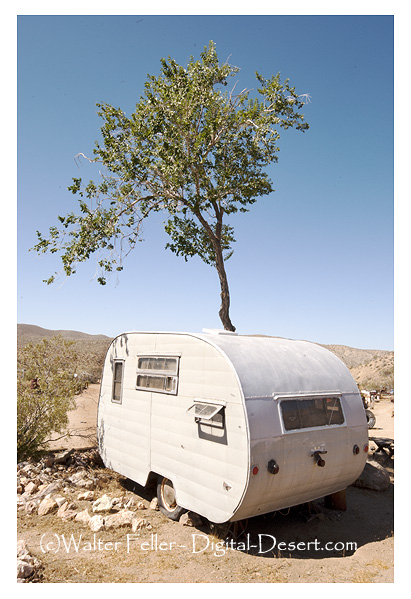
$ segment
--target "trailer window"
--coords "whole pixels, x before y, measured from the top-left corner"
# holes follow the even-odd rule
[[[178,364],[178,358],[172,357],[145,356],[138,358],[138,370],[153,371],[169,372],[173,374],[177,374]]]
[[[196,422],[212,426],[216,426],[220,428],[224,428],[224,406],[210,403],[195,402],[186,412],[193,414]]]
[[[138,356],[137,363],[137,372],[136,389],[172,394],[176,395],[178,389],[179,357],[175,356]]]
[[[121,403],[122,397],[123,377],[124,361],[116,360],[114,363],[113,376],[112,399],[113,402]]]
[[[137,376],[137,388],[145,389],[149,390],[162,391],[168,393],[176,393],[176,377],[159,376],[153,375],[142,374]]]
[[[316,397],[314,398],[294,399],[282,400],[280,405],[285,429],[286,431],[327,426],[340,425],[344,423],[344,416],[342,411],[340,399],[337,397]]]

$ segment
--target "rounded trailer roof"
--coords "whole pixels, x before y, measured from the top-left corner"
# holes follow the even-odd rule
[[[310,342],[267,337],[242,336],[234,334],[210,333],[196,335],[221,349],[233,365],[240,380],[245,398],[264,397],[286,394],[337,392],[344,393],[358,393],[358,388],[349,370],[339,358],[325,348]]]

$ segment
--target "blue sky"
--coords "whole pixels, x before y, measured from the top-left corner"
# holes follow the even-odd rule
[[[126,330],[175,330],[198,331],[204,327],[220,328],[218,273],[197,259],[187,262],[164,249],[167,239],[160,216],[145,225],[144,240],[126,260],[123,272],[102,287],[95,281],[96,262],[80,265],[76,275],[48,287],[41,281],[61,268],[57,257],[27,251],[36,243],[36,229],[45,234],[60,216],[77,209],[77,200],[67,189],[73,177],[95,177],[88,163],[73,159],[80,152],[90,156],[101,127],[95,103],[102,101],[118,106],[130,115],[142,93],[147,74],[159,74],[161,57],[171,56],[184,65],[192,54],[196,58],[210,39],[216,43],[219,57],[240,67],[239,86],[255,88],[255,70],[268,77],[280,71],[283,78],[288,77],[298,93],[312,96],[304,111],[311,128],[305,134],[287,130],[281,135],[279,161],[268,169],[276,192],[258,200],[249,213],[233,218],[236,240],[234,256],[226,263],[231,294],[231,318],[239,333],[256,333],[365,348],[393,349],[393,227],[394,213],[393,108],[393,16],[236,15],[24,16],[18,17],[18,205],[18,286],[17,321],[54,329],[72,329],[112,336]]]

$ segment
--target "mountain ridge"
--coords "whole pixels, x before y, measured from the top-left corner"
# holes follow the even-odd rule
[[[365,388],[392,388],[394,384],[394,352],[389,350],[367,349],[356,348],[344,345],[333,344],[329,345],[323,344],[318,344],[335,354],[350,370],[358,385]],[[43,328],[36,325],[17,323],[17,346],[21,347],[31,342],[39,342],[41,339],[59,335],[68,340],[74,341],[78,345],[83,347],[83,351],[89,351],[94,354],[98,354],[98,362],[106,352],[112,337],[103,334],[95,335],[73,330],[66,330],[62,329],[56,330]],[[266,335],[251,335],[261,337],[269,337]]]

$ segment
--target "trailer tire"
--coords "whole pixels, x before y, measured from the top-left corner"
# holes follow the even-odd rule
[[[171,480],[164,477],[159,476],[157,486],[158,509],[171,520],[178,521],[181,516],[186,510],[178,505],[176,502],[174,488]]]
[[[369,410],[367,409],[365,410],[367,419],[368,429],[372,429],[375,426],[376,422],[376,418],[374,414]]]

